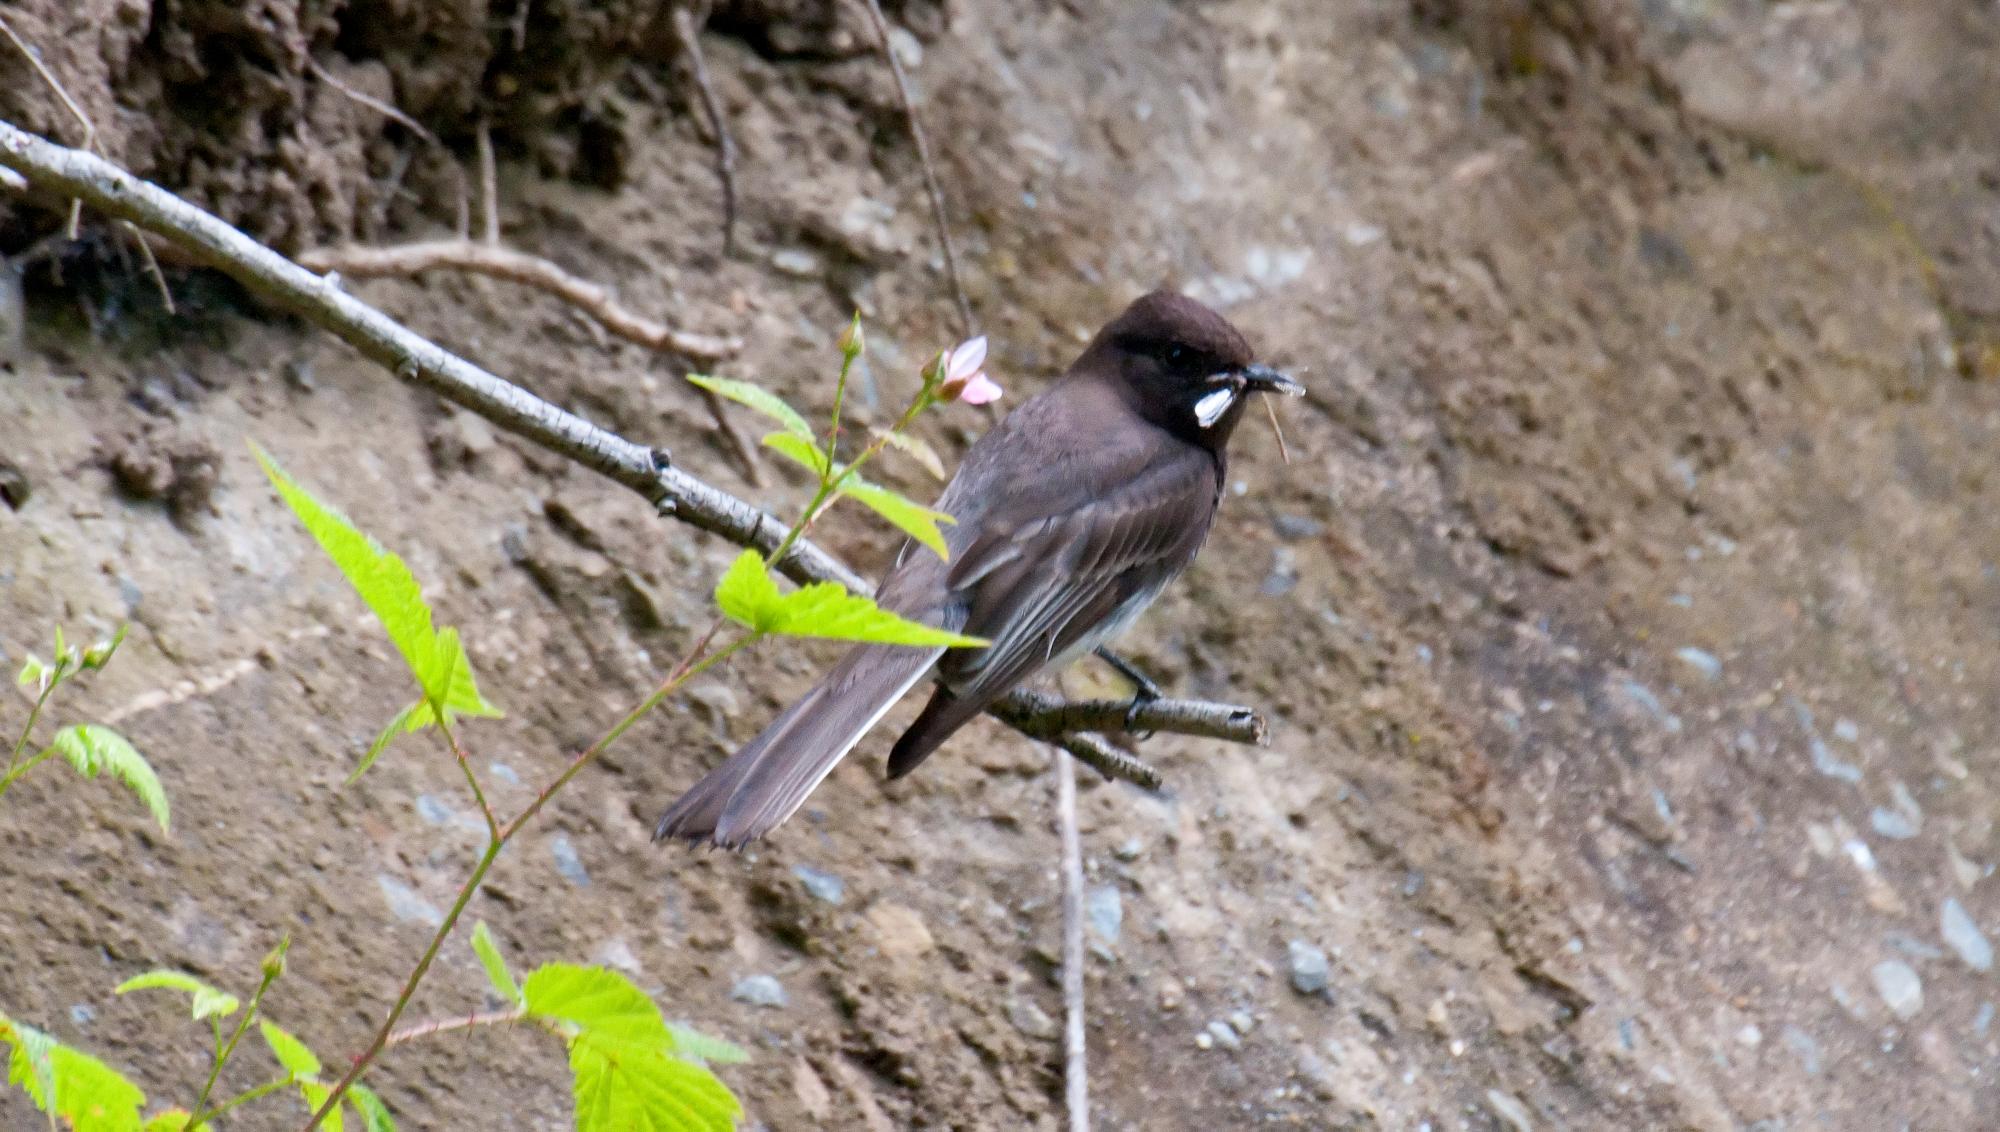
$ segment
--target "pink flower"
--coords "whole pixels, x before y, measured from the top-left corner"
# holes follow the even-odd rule
[[[1003,394],[1003,389],[982,371],[989,344],[985,336],[980,336],[960,344],[943,356],[938,363],[944,375],[938,391],[938,399],[945,402],[958,401],[974,405],[982,405],[998,400]]]

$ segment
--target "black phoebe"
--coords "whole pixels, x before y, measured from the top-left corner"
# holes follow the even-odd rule
[[[998,698],[1044,669],[1058,669],[1126,628],[1194,558],[1210,529],[1225,481],[1225,447],[1252,392],[1303,393],[1300,384],[1253,360],[1248,342],[1222,316],[1186,296],[1158,291],[1141,298],[1099,332],[1059,383],[1023,403],[974,444],[936,506],[957,520],[945,529],[949,560],[906,544],[877,596],[881,605],[905,617],[987,639],[990,647],[954,649],[858,645],[819,684],[772,722],[759,736],[697,783],[660,820],[654,836],[737,848],[779,826],[886,711],[935,665],[939,681],[930,702],[890,752],[889,776],[907,775],[952,733]]]

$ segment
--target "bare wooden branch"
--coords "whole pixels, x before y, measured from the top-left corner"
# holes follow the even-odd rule
[[[742,349],[741,339],[684,332],[637,313],[619,303],[605,286],[579,277],[547,259],[508,248],[475,241],[452,239],[380,247],[356,246],[311,249],[300,254],[297,263],[314,272],[332,272],[347,278],[411,276],[434,270],[454,270],[483,275],[539,289],[577,307],[616,336],[651,349],[669,350],[707,362],[733,355]]]
[[[1107,780],[1122,780],[1151,791],[1159,791],[1164,785],[1164,779],[1158,770],[1146,762],[1111,745],[1099,735],[1091,732],[1060,732],[1052,735],[1046,740],[1095,770]],[[1023,717],[1028,726],[1035,726],[1035,718]],[[1006,718],[1003,708],[995,710],[996,717]]]
[[[1253,709],[1226,704],[1160,699],[1133,701],[1106,699],[1068,701],[1044,692],[1022,690],[996,708],[995,715],[1024,733],[1043,739],[1075,732],[1123,730],[1138,732],[1171,732],[1247,744],[1262,744],[1266,739],[1265,721]]]
[[[878,0],[862,0],[878,36],[880,48],[889,66],[919,159],[931,205],[947,278],[961,319],[960,334],[968,338],[973,334],[976,324],[969,299],[960,277],[943,193],[903,67],[894,47],[888,23]]]
[[[251,291],[307,319],[402,378],[475,413],[499,427],[588,468],[650,500],[660,512],[736,544],[772,553],[788,526],[756,506],[670,465],[661,451],[635,443],[545,401],[433,343],[343,290],[337,275],[319,276],[258,242],[222,220],[92,154],[52,143],[0,120],[0,165],[26,177],[32,187],[82,200],[113,217],[130,221],[228,274]],[[1264,722],[1249,708],[1207,702],[1160,699],[1141,706],[1132,716],[1135,728],[1255,742],[1264,734]],[[1069,717],[1070,704],[1019,689],[995,705],[994,714],[1023,733],[1040,739],[1074,718],[1123,722],[1125,705],[1112,701],[1086,701]],[[834,580],[861,594],[873,587],[810,540],[799,539],[775,568],[796,582]]]

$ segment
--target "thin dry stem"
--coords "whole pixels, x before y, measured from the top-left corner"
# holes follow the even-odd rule
[[[500,248],[500,223],[498,207],[497,167],[488,124],[482,120],[476,132],[476,155],[478,164],[481,207],[482,238],[485,245],[492,248]]]
[[[73,99],[62,84],[34,50],[18,36],[4,16],[0,16],[0,31],[20,52],[81,126],[84,132],[83,149],[96,153],[97,132],[94,124]],[[66,238],[73,241],[78,237],[82,199],[73,197],[65,228]]]
[[[350,100],[382,115],[397,123],[431,146],[443,149],[440,139],[413,118],[393,105],[357,89],[332,74],[308,56],[307,69],[317,78]]]
[[[1090,1132],[1086,1030],[1084,919],[1084,878],[1076,806],[1076,780],[1069,754],[1060,749],[1053,753],[1057,786],[1057,810],[1061,851],[1063,941],[1061,978],[1065,1009],[1065,1097],[1070,1132]]]
[[[574,275],[548,259],[488,243],[454,239],[378,247],[354,246],[313,249],[300,254],[297,261],[311,271],[336,273],[346,279],[417,275],[434,270],[455,270],[492,277],[544,291],[583,311],[615,336],[653,350],[670,351],[705,362],[732,356],[743,348],[740,339],[685,332],[639,314],[620,304],[605,286]]]
[[[933,213],[947,278],[960,316],[961,337],[971,338],[976,325],[970,302],[960,277],[943,193],[903,67],[894,49],[889,26],[878,0],[863,0],[878,37],[880,48],[889,66],[920,162]]]
[[[711,82],[693,15],[686,5],[677,5],[671,14],[670,23],[678,44],[688,59],[693,79],[716,140],[716,168],[723,200],[723,253],[725,257],[733,254],[738,210],[735,173],[737,150],[719,98]]]

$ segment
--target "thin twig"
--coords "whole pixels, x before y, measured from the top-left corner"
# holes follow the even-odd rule
[[[1054,733],[1048,740],[1093,769],[1108,780],[1123,780],[1150,791],[1158,791],[1164,786],[1164,779],[1158,770],[1144,761],[1113,747],[1100,736],[1091,732]]]
[[[83,149],[95,153],[97,134],[94,124],[73,99],[62,84],[34,51],[18,36],[4,16],[0,16],[0,31],[15,46],[83,128],[84,134]],[[78,239],[82,199],[78,197],[71,200],[71,207],[65,227],[66,239],[73,241]]]
[[[131,221],[120,221],[121,226],[126,229],[139,248],[149,273],[158,290],[165,312],[170,316],[177,313],[177,308],[159,263],[143,233]]]
[[[1065,1012],[1065,1092],[1069,1132],[1089,1132],[1089,1115],[1085,1004],[1084,879],[1076,807],[1076,781],[1069,754],[1060,749],[1053,753],[1057,787],[1057,809],[1061,849],[1062,963],[1061,978]]]
[[[476,133],[476,156],[478,164],[481,206],[482,238],[485,245],[491,248],[500,248],[500,224],[498,208],[497,167],[488,124],[482,119]]]
[[[784,541],[789,527],[760,508],[664,462],[656,450],[625,439],[545,401],[429,341],[341,289],[338,279],[317,276],[209,213],[89,153],[57,145],[0,120],[0,166],[12,168],[46,191],[77,197],[112,216],[132,221],[236,279],[251,291],[312,322],[399,376],[487,419],[496,426],[596,472],[644,497],[661,512],[731,542],[770,554]],[[1249,707],[1164,699],[1140,706],[1132,725],[1149,730],[1257,742],[1265,724]],[[777,569],[796,582],[835,581],[860,594],[872,589],[862,578],[808,539],[797,539],[776,562]],[[995,705],[993,713],[1018,730],[1042,731],[1052,726],[1050,708],[1066,712],[1068,704],[1018,689]],[[1121,722],[1125,704],[1116,704]]]
[[[452,239],[380,247],[352,246],[312,249],[300,254],[298,262],[312,271],[332,272],[349,279],[417,275],[434,270],[455,270],[492,277],[542,290],[578,308],[616,336],[654,350],[669,350],[698,360],[711,361],[730,356],[743,349],[740,339],[681,331],[630,310],[617,301],[606,286],[576,276],[548,259],[489,243]]]
[[[443,149],[439,138],[416,120],[392,104],[361,91],[338,78],[309,56],[306,62],[310,73],[347,98],[394,121],[431,146]]]
[[[721,398],[710,389],[700,388],[700,393],[717,429],[727,441],[743,469],[747,480],[754,487],[764,486],[757,446],[729,415]]]
[[[959,274],[945,201],[905,73],[892,41],[888,23],[877,0],[863,0],[876,32],[882,52],[890,68],[921,165],[932,209],[947,277],[960,315],[962,337],[970,338],[976,326],[970,302]]]
[[[527,1015],[521,1008],[511,1010],[470,1014],[462,1017],[419,1023],[390,1033],[384,1043],[385,1048],[392,1047],[439,1034],[488,1026],[509,1024],[525,1020]]]
[[[712,84],[699,41],[699,32],[688,5],[676,4],[669,20],[676,40],[689,61],[693,79],[716,139],[716,168],[723,200],[723,256],[733,255],[738,206],[735,173],[737,150],[719,98]]]

